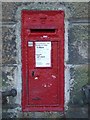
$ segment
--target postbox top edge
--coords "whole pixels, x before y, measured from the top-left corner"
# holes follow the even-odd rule
[[[47,14],[52,12],[53,13],[64,13],[64,10],[28,10],[24,9],[21,11],[23,14],[36,13],[47,13]]]

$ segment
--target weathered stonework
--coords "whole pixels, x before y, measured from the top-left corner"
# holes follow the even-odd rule
[[[7,90],[11,88],[16,87],[16,81],[15,83],[16,79],[16,75],[17,67],[15,66],[10,66],[12,67],[8,66],[3,66],[2,71],[2,87],[3,85],[2,89],[5,90]]]
[[[16,57],[17,53],[16,42],[15,27],[12,26],[11,28],[9,27],[3,27],[2,30],[2,49],[3,47],[2,52],[2,63],[5,64],[16,64]]]
[[[70,18],[74,20],[79,19],[77,18],[81,19],[79,18],[83,19],[81,18],[86,19],[87,18],[88,20],[88,2],[65,2],[65,5],[68,9],[69,7],[71,17],[70,15]]]
[[[71,100],[70,98],[71,103],[78,102],[78,104],[84,104],[79,102],[82,102],[81,96],[82,98],[82,94],[81,90],[84,85],[88,84],[88,65],[77,65],[76,67],[75,65],[73,69],[71,69],[71,78],[70,82],[71,86],[70,84],[71,88],[70,86],[71,92]]]
[[[86,24],[84,25],[80,24],[76,25],[78,24],[74,25],[72,25],[69,30],[69,63],[74,64],[87,64],[88,62],[88,25]]]
[[[83,117],[87,117],[87,108],[83,109],[83,108],[78,109],[77,107],[76,111],[72,108],[68,102],[69,102],[73,103],[74,99],[78,101],[80,101],[82,96],[77,97],[79,96],[78,91],[80,91],[83,85],[87,84],[88,82],[88,66],[85,64],[88,64],[88,22],[87,24],[88,18],[88,3],[84,2],[32,2],[26,2],[28,3],[22,2],[2,2],[2,53],[2,68],[3,66],[2,73],[2,84],[3,90],[6,90],[15,87],[17,90],[17,95],[14,99],[13,97],[8,98],[11,105],[12,106],[3,106],[3,118],[55,118],[62,118],[63,114],[59,112],[24,112],[23,114],[21,107],[22,84],[22,80],[21,67],[22,67],[21,60],[21,35],[20,37],[21,29],[21,10],[25,9],[32,10],[61,10],[61,9],[65,11],[65,109],[66,117],[68,118],[77,117],[82,114]]]
[[[14,22],[15,22],[15,15],[16,11],[17,7],[16,9],[16,4],[13,2],[4,2],[6,3],[2,3],[2,21],[5,22],[11,22],[9,21]]]
[[[60,8],[60,5],[62,5],[66,7],[66,8],[70,10],[70,18],[75,18],[73,19],[79,18],[83,18],[87,19],[86,18],[88,19],[88,2],[81,2],[83,3],[79,2],[69,2],[71,3],[67,2],[30,2],[32,3],[26,2],[28,3],[22,2],[17,3],[19,2],[12,2],[14,3],[10,2],[9,3],[7,2],[3,2],[2,5],[2,17],[3,21],[7,21],[5,22],[10,21],[8,22],[13,21],[17,21],[15,20],[16,10],[19,9],[17,8],[21,6],[24,7],[28,7],[29,5],[29,9],[41,9],[39,10],[44,9],[50,10],[51,9],[56,9]]]

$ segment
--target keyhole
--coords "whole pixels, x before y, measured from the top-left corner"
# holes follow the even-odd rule
[[[32,77],[34,77],[34,71],[32,71]]]

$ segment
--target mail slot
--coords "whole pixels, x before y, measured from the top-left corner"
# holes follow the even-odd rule
[[[49,11],[41,10],[34,11],[36,10],[22,10],[22,16],[21,14],[22,19],[21,28],[21,35],[22,43],[21,41],[22,51],[22,110],[25,111],[64,111],[64,11],[60,10],[51,10]]]

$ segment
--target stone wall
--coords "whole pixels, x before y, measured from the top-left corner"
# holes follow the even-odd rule
[[[62,113],[56,112],[43,112],[45,113],[37,112],[22,113],[21,108],[22,83],[21,68],[22,67],[21,60],[21,38],[20,34],[21,30],[21,10],[25,9],[32,10],[64,10],[65,12],[65,110],[66,112],[69,108],[69,102],[73,103],[75,99],[76,100],[80,102],[81,98],[80,96],[78,97],[79,92],[82,87],[88,83],[88,3],[86,2],[50,2],[2,2],[2,65],[0,66],[2,69],[2,90],[7,90],[12,88],[16,88],[17,90],[17,96],[13,98],[13,97],[8,98],[8,101],[9,105],[3,105],[3,110],[2,108],[3,114],[3,118],[20,118],[24,117],[29,118],[58,118],[62,117]]]

